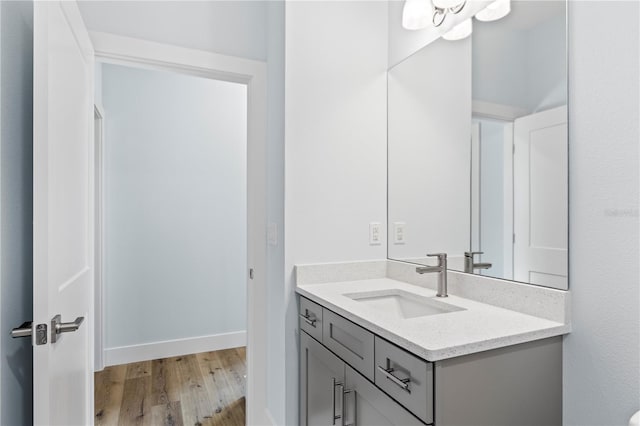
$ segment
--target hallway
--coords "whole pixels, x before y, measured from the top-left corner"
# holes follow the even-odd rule
[[[95,374],[95,425],[193,425],[197,426],[218,425],[245,425],[246,347],[148,361],[108,367]]]

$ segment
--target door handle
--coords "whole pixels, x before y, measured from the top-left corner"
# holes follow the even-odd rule
[[[357,409],[356,404],[357,402],[355,389],[348,390],[344,389],[342,397],[343,398],[342,405],[343,406],[342,413],[342,426],[355,426],[357,423]],[[348,418],[348,414],[347,409],[348,405],[346,399],[349,394],[353,397],[353,420],[349,421]]]
[[[336,388],[340,387],[341,391],[341,395],[344,390],[344,386],[342,382],[338,382],[334,377],[333,379],[333,385],[332,408],[332,425],[336,426],[336,420],[341,420],[342,423],[344,405],[342,405],[341,409],[340,414],[336,414]]]
[[[61,319],[61,315],[57,314],[51,321],[51,342],[54,343],[60,338],[58,336],[63,333],[73,332],[77,331],[84,320],[84,317],[77,317],[74,322],[63,323]]]
[[[28,337],[32,335],[32,321],[27,321],[18,327],[11,330],[10,334],[12,338],[15,338]]]
[[[33,335],[34,329],[32,321],[26,321],[21,326],[12,329],[10,333],[11,337],[16,338],[29,337]],[[47,324],[38,324],[35,328],[35,345],[42,345],[47,343]]]

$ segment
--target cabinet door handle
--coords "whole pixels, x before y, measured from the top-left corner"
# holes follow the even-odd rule
[[[313,316],[311,316],[307,313],[303,314],[300,314],[300,316],[306,323],[315,328],[316,326],[317,319]]]
[[[344,406],[344,397],[341,398],[341,402],[342,406],[340,410],[340,414],[336,415],[336,388],[341,388],[340,394],[342,395],[344,391],[344,386],[342,382],[337,382],[335,378],[332,378],[333,382],[332,393],[333,391],[332,400],[332,425],[336,426],[336,420],[340,419],[342,424],[344,424],[343,418]]]
[[[342,426],[354,426],[357,424],[356,399],[356,395],[355,388],[351,390],[344,390],[342,394],[342,400],[343,398],[342,404],[343,408],[342,413]],[[347,411],[346,406],[347,408],[346,395],[353,395],[353,421],[349,422],[347,420]]]
[[[377,369],[385,376],[395,384],[404,390],[410,393],[409,387],[409,383],[412,382],[410,378],[401,379],[396,376],[392,374],[395,370],[392,368],[388,368],[386,369],[380,366],[377,366]]]

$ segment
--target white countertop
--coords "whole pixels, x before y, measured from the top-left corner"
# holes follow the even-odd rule
[[[451,295],[446,298],[436,300],[464,309],[459,311],[407,319],[401,319],[348,297],[343,294],[370,291],[398,289],[425,297],[437,299],[433,290],[389,278],[361,279],[360,280],[298,285],[296,291],[301,295],[315,302],[411,352],[429,361],[435,361],[531,341],[565,334],[570,331],[570,325]]]

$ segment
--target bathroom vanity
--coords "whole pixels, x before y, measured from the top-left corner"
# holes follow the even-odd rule
[[[387,257],[386,261],[296,266],[296,282],[299,298],[300,370],[300,425],[394,425],[477,426],[562,425],[562,336],[570,331],[568,259],[568,138],[566,54],[566,1],[514,1],[508,18],[491,23],[475,18],[471,37],[453,42],[441,38],[412,50],[411,54],[390,67],[387,74]]]
[[[343,269],[337,274],[322,274],[322,265],[297,266],[298,275],[300,346],[300,425],[492,425],[560,425],[562,421],[562,335],[569,331],[565,309],[567,292],[525,285],[524,291],[537,291],[538,295],[529,294],[529,303],[536,305],[555,297],[557,311],[538,312],[539,317],[498,306],[510,304],[508,300],[493,299],[494,305],[454,295],[444,298],[435,297],[432,277],[418,277],[423,282],[411,284],[400,280],[410,270],[400,262],[379,262],[368,275],[345,274],[344,269],[363,267],[357,264],[326,265],[327,269]],[[466,287],[451,272],[453,291],[465,294]]]

